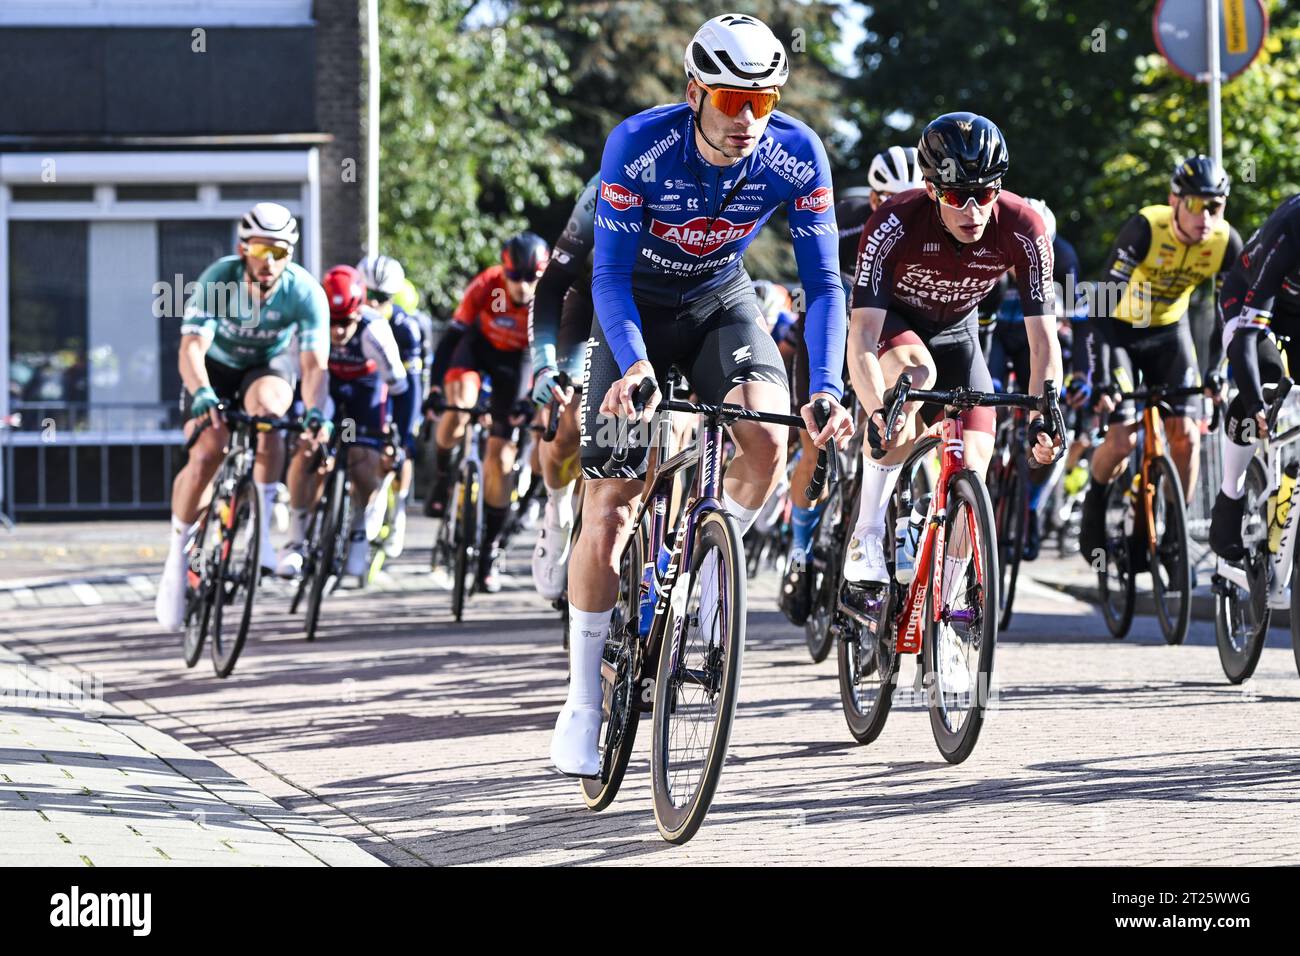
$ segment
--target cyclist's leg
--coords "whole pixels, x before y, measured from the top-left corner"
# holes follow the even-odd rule
[[[1135,448],[1137,413],[1132,401],[1122,403],[1109,415],[1107,432],[1101,444],[1094,448],[1090,468],[1090,481],[1083,503],[1080,530],[1080,553],[1085,562],[1092,563],[1097,552],[1105,549],[1104,513],[1107,490],[1110,484],[1121,472]],[[1136,367],[1128,349],[1134,334],[1132,328],[1119,320],[1097,317],[1094,334],[1100,336],[1110,355],[1110,382],[1125,393],[1135,388]]]
[[[1257,437],[1254,410],[1247,407],[1239,392],[1227,406],[1223,430],[1227,440],[1222,443],[1223,476],[1211,513],[1210,544],[1215,553],[1229,560],[1239,560],[1243,554],[1242,530],[1246,471],[1254,454]],[[1237,329],[1233,334],[1252,336],[1256,350],[1261,384],[1277,383],[1285,373],[1283,357],[1274,338],[1262,330]],[[1292,336],[1286,347],[1286,364],[1290,365],[1300,357],[1300,338]],[[1286,326],[1294,324],[1296,332],[1300,332],[1300,322],[1290,323],[1274,315],[1272,324],[1287,332]]]
[[[297,375],[296,360],[286,352],[274,357],[265,365],[246,371],[241,388],[243,407],[248,414],[263,416],[284,416],[292,404]],[[274,506],[278,483],[284,474],[285,456],[284,434],[276,429],[259,435],[254,472],[254,480],[262,500],[260,530],[261,567],[274,570],[277,564],[275,552],[270,541],[270,517]]]
[[[574,390],[574,399],[564,408],[552,442],[539,442],[542,473],[548,497],[545,526],[565,530],[572,525],[572,501],[577,472],[577,460],[580,428],[578,394],[581,389],[587,335],[594,315],[589,282],[575,283],[564,299],[557,339],[557,370],[567,375]]]
[[[876,460],[867,442],[863,444],[861,488],[856,521],[844,565],[845,579],[852,583],[885,583],[887,579],[883,550],[885,515],[901,466],[910,452],[918,431],[917,417],[918,403],[908,403],[898,430],[903,444]],[[892,311],[887,313],[879,336],[878,359],[883,380],[887,388],[892,387],[903,372],[910,374],[915,389],[930,389],[936,380],[935,363],[926,344],[926,338],[901,315]],[[870,394],[858,357],[850,355],[849,366],[855,390],[860,397]],[[870,416],[878,409],[863,409]]]
[[[1190,386],[1200,383],[1199,368],[1188,321],[1181,321],[1172,327],[1155,331],[1142,356],[1144,381],[1175,386]],[[1171,401],[1174,415],[1165,415],[1163,419],[1171,457],[1178,470],[1183,488],[1185,502],[1189,502],[1198,476],[1200,439],[1199,424],[1196,418],[1200,403],[1198,398],[1184,398]]]
[[[320,498],[324,483],[324,476],[318,469],[321,454],[300,436],[293,440],[286,477],[290,498],[290,514],[289,531],[286,543],[278,555],[277,572],[281,577],[293,577],[300,573],[303,565],[310,517]],[[331,378],[323,412],[338,427],[335,411],[344,404],[348,384]]]
[[[792,562],[807,551],[820,519],[825,500],[815,503],[807,499],[806,490],[816,468],[817,451],[806,429],[799,432],[800,456],[791,479]],[[790,377],[792,389],[792,414],[799,414],[799,410],[810,400],[809,361],[804,334],[804,318],[801,314],[796,326],[796,351]]]
[[[551,761],[565,773],[589,775],[598,771],[597,740],[601,718],[600,664],[618,589],[620,556],[633,527],[634,503],[641,490],[647,449],[630,447],[624,477],[606,478],[603,471],[612,451],[617,428],[598,412],[602,399],[622,373],[597,321],[593,321],[585,361],[585,384],[580,403],[581,433],[581,459],[585,479],[581,532],[570,557],[569,614],[570,684],[566,699],[557,721],[551,747]]]
[[[964,386],[979,391],[992,391],[992,379],[978,346],[976,318],[972,313],[962,323],[934,335],[927,343],[935,365],[937,390]],[[997,413],[992,408],[979,407],[961,412],[964,445],[963,453],[966,466],[984,480],[993,449]],[[963,580],[973,547],[966,522],[960,522],[950,529],[946,538],[943,573],[943,602],[949,604]],[[930,413],[937,420],[939,410]],[[1026,367],[1023,380],[1028,379]]]
[[[482,386],[484,362],[480,354],[478,334],[472,328],[462,336],[454,351],[442,383],[444,396],[449,405],[464,407],[476,407]],[[469,425],[469,414],[445,411],[439,415],[435,431],[435,461],[433,485],[430,491],[426,513],[440,517],[452,481],[451,462],[453,451],[463,439],[465,430]]]
[[[484,526],[479,564],[479,579],[488,590],[495,591],[497,586],[494,564],[498,541],[508,519],[514,480],[513,468],[520,448],[512,438],[513,428],[510,419],[528,384],[527,353],[502,353],[494,349],[487,354],[488,370],[492,383],[490,406],[491,426],[483,467]]]
[[[174,479],[172,493],[172,517],[167,556],[156,593],[155,614],[158,623],[166,630],[179,630],[184,624],[187,550],[212,480],[220,467],[229,433],[218,417],[216,424],[207,426],[189,451],[186,463]],[[237,395],[242,372],[209,359],[205,362],[210,384],[220,401],[229,405]],[[193,397],[183,389],[180,400],[182,414],[189,415]],[[190,437],[199,426],[199,419],[186,422],[185,433]]]

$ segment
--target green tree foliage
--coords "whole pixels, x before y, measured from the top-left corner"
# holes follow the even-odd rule
[[[1223,164],[1234,180],[1226,215],[1244,237],[1250,234],[1282,200],[1300,190],[1300,60],[1300,17],[1294,9],[1275,10],[1271,31],[1259,58],[1249,70],[1222,88]],[[1178,160],[1191,153],[1208,151],[1207,88],[1175,74],[1159,54],[1151,54],[1137,59],[1128,118],[1122,133],[1100,157],[1099,173],[1090,186],[1086,207],[1092,219],[1103,224],[1102,239],[1109,243],[1125,219],[1140,206],[1167,200],[1169,176]]]
[[[581,166],[581,154],[555,131],[569,116],[554,100],[555,91],[567,89],[568,60],[558,44],[513,16],[496,25],[468,26],[465,19],[475,5],[471,0],[382,0],[380,7],[381,41],[381,169],[380,224],[385,252],[398,256],[437,312],[451,311],[469,277],[497,258],[504,238],[529,226],[526,208],[547,205],[555,196],[573,194],[580,183],[573,171]]]
[[[1057,214],[1062,234],[1077,244],[1086,260],[1103,254],[1095,237],[1099,224],[1086,217],[1085,197],[1102,155],[1123,137],[1130,118],[1134,59],[1152,49],[1151,4],[1120,0],[1002,0],[996,3],[919,0],[910,3],[882,2],[871,5],[863,22],[868,35],[857,51],[862,73],[849,83],[848,107],[861,134],[861,147],[852,155],[848,173],[862,176],[873,153],[895,143],[913,144],[927,120],[948,111],[969,110],[993,118],[1008,138],[1012,165],[1005,184],[1019,194],[1044,198]]]

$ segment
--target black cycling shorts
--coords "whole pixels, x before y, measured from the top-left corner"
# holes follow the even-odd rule
[[[1169,326],[1137,328],[1128,323],[1110,318],[1098,318],[1098,326],[1111,350],[1111,381],[1124,391],[1131,391],[1144,384],[1179,387],[1196,385],[1200,381],[1195,350],[1189,323],[1183,320]],[[1176,416],[1193,416],[1200,413],[1200,400],[1195,396],[1169,401]],[[1111,416],[1111,423],[1130,423],[1136,421],[1137,414],[1134,402],[1123,402]]]
[[[647,354],[661,391],[670,368],[675,366],[689,381],[700,403],[719,404],[736,385],[763,380],[789,389],[784,363],[774,340],[756,321],[760,312],[749,276],[740,268],[735,279],[692,302],[674,308],[637,302]],[[618,436],[617,426],[599,414],[600,405],[612,384],[623,376],[598,321],[593,321],[586,347],[584,389],[580,403],[582,468],[587,478],[600,478]],[[647,449],[644,445],[631,448],[622,476],[630,478],[644,475]]]
[[[963,386],[979,391],[992,392],[992,378],[979,342],[977,315],[975,309],[953,325],[939,328],[915,323],[904,314],[888,310],[880,333],[878,355],[903,345],[921,343],[931,355],[936,371],[936,382],[931,388],[941,390]],[[961,412],[963,428],[993,434],[996,420],[995,408],[977,407]],[[943,414],[943,407],[927,403],[922,406],[921,417],[928,426]]]
[[[475,327],[464,332],[452,353],[443,382],[448,382],[467,375],[477,376],[481,393],[483,379],[490,379],[490,395],[488,405],[491,418],[490,435],[508,440],[513,430],[509,420],[516,404],[525,395],[523,391],[531,381],[531,367],[529,350],[525,349],[519,352],[504,352],[493,347]]]
[[[243,397],[254,382],[266,376],[275,376],[287,382],[292,390],[297,386],[298,359],[295,352],[284,351],[273,357],[264,364],[245,368],[237,368],[218,361],[209,354],[205,356],[205,365],[210,385],[220,401],[229,407],[242,408]],[[180,397],[180,409],[183,416],[189,417],[193,396],[183,385]]]

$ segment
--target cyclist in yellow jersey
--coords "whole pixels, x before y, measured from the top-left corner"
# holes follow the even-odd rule
[[[1198,363],[1186,313],[1193,290],[1211,277],[1217,286],[1243,248],[1240,235],[1223,217],[1231,181],[1223,168],[1207,156],[1195,155],[1180,163],[1172,176],[1168,205],[1145,206],[1122,227],[1109,262],[1107,280],[1120,284],[1119,295],[1097,294],[1093,305],[1097,326],[1109,356],[1109,393],[1098,398],[1098,411],[1110,415],[1111,428],[1092,459],[1090,487],[1084,501],[1080,543],[1083,557],[1090,562],[1095,549],[1104,547],[1102,528],[1106,486],[1116,477],[1136,446],[1137,412],[1130,401],[1116,408],[1114,392],[1131,390],[1140,384],[1193,385],[1199,381]],[[1199,427],[1193,416],[1195,399],[1172,401],[1173,415],[1164,417],[1171,456],[1179,471],[1187,500],[1198,475]]]

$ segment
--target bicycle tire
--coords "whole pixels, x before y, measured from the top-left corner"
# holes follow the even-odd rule
[[[215,541],[207,540],[210,534],[215,537],[219,522],[213,502],[209,504],[207,510],[203,513],[192,552],[189,557],[189,568],[197,560],[199,580],[197,589],[192,589],[187,585],[187,612],[182,646],[184,662],[187,668],[193,668],[201,657],[210,624],[213,605],[213,579],[216,562],[213,553],[218,548],[219,538]]]
[[[923,653],[930,698],[930,723],[937,747],[947,761],[956,764],[967,759],[977,743],[984,720],[992,684],[993,663],[998,631],[997,598],[998,579],[991,573],[994,557],[993,512],[987,489],[977,474],[969,469],[964,469],[952,477],[947,500],[947,535],[944,539],[944,554],[935,553],[933,561],[946,560],[946,551],[956,538],[963,504],[971,516],[966,525],[968,532],[973,528],[976,539],[972,554],[979,560],[967,562],[967,575],[974,571],[976,580],[965,589],[968,596],[973,590],[980,603],[967,631],[978,644],[974,694],[958,729],[944,716],[954,709],[962,694],[951,694],[954,708],[948,706],[949,695],[943,690],[937,656],[941,625],[933,621],[934,602],[942,599],[930,588],[926,601]]]
[[[251,478],[243,478],[237,483],[235,492],[226,503],[235,512],[225,533],[210,634],[211,659],[216,676],[224,679],[232,672],[247,639],[253,604],[260,577],[260,524],[261,496]],[[237,605],[242,590],[243,605],[233,640],[223,641],[224,607]],[[241,560],[234,556],[239,535],[247,525],[247,550]]]
[[[324,596],[331,580],[336,580],[340,553],[339,547],[341,534],[346,534],[345,526],[347,511],[348,486],[344,461],[341,455],[329,476],[317,541],[312,558],[313,574],[309,595],[305,625],[305,636],[307,641],[311,642],[316,640]]]
[[[839,532],[843,526],[842,488],[837,486],[832,491],[825,504],[806,559],[805,573],[813,576],[809,586],[811,610],[804,624],[805,641],[813,663],[820,663],[828,657],[835,638],[833,625],[844,547]]]
[[[1028,466],[1022,457],[1011,462],[1001,476],[998,485],[998,503],[995,510],[998,548],[999,592],[999,630],[1007,630],[1012,619],[1015,592],[1024,551],[1028,517]]]
[[[296,614],[303,598],[309,594],[315,571],[316,555],[318,547],[318,532],[325,520],[325,510],[329,500],[327,494],[323,492],[319,498],[312,512],[305,534],[302,572],[298,577],[293,598],[290,607],[290,614]]]
[[[1244,513],[1246,521],[1242,536],[1248,553],[1242,563],[1250,587],[1245,591],[1226,579],[1219,578],[1214,589],[1216,645],[1222,669],[1231,684],[1240,684],[1253,675],[1265,645],[1272,612],[1268,602],[1269,554],[1267,547],[1267,507],[1268,481],[1263,467],[1258,460],[1252,460],[1246,474],[1244,490]],[[1293,578],[1292,605],[1293,622],[1296,597]]]
[[[1117,639],[1123,639],[1130,629],[1135,607],[1135,575],[1132,569],[1128,547],[1128,537],[1124,531],[1122,515],[1127,506],[1124,497],[1131,484],[1133,472],[1127,467],[1117,479],[1111,482],[1106,493],[1104,528],[1105,553],[1102,557],[1102,567],[1097,569],[1099,584],[1099,601],[1105,623],[1112,636]]]
[[[1155,488],[1152,499],[1162,501],[1165,524],[1164,534],[1157,526],[1155,539],[1148,541],[1149,572],[1152,580],[1154,604],[1163,636],[1169,645],[1181,645],[1185,640],[1189,629],[1192,594],[1191,584],[1192,572],[1189,549],[1186,513],[1183,489],[1177,469],[1167,454],[1154,460],[1149,475]],[[1173,569],[1166,567],[1164,553],[1167,549],[1173,553]],[[1170,594],[1182,595],[1172,601],[1176,605],[1170,608]],[[1170,547],[1163,543],[1167,537],[1174,543]],[[1168,581],[1162,576],[1161,569],[1168,571]]]
[[[600,777],[582,779],[583,800],[588,808],[598,812],[609,806],[619,792],[634,745],[640,717],[640,709],[635,698],[639,691],[643,644],[639,634],[640,596],[649,521],[644,518],[641,526],[630,538],[620,562],[619,591],[604,649],[602,664],[602,729],[599,737]]]
[[[729,632],[714,646],[711,627],[704,667],[692,670],[678,665],[685,659],[690,613],[678,628],[679,610],[673,610],[667,622],[656,674],[653,716],[652,785],[656,822],[662,838],[678,846],[690,840],[701,826],[716,793],[727,752],[738,697],[745,634],[746,598],[744,557],[734,519],[722,510],[712,510],[700,517],[688,566],[689,575],[679,575],[675,585],[689,587],[686,600],[676,606],[689,609],[693,592],[702,581],[701,568],[710,553],[718,554],[718,620]],[[673,799],[676,774],[685,771],[670,750],[674,740],[672,723],[690,705],[679,692],[689,674],[692,686],[709,691],[714,680],[712,732],[700,761],[698,786],[689,788],[689,776],[684,782],[691,792],[679,803]]]
[[[477,499],[480,493],[477,468],[470,462],[464,462],[452,500],[459,513],[456,527],[455,560],[452,589],[452,609],[454,619],[459,623],[463,617],[464,605],[470,591],[469,579],[471,558],[478,559],[478,538],[481,532],[477,516]]]

